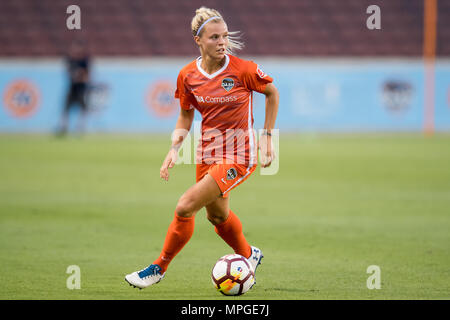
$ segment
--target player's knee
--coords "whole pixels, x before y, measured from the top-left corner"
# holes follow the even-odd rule
[[[222,223],[226,221],[226,218],[215,216],[208,216],[207,218],[213,225],[217,225]]]
[[[175,211],[179,217],[190,217],[194,215],[195,213],[195,203],[193,199],[186,197],[182,196],[179,200],[176,207]]]
[[[216,225],[221,224],[226,221],[228,217],[226,213],[213,213],[215,214],[207,212],[207,219],[214,225]]]

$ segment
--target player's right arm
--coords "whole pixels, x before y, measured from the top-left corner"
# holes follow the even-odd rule
[[[188,110],[180,108],[180,113],[176,124],[175,129],[172,135],[172,144],[170,149],[160,169],[160,177],[168,182],[169,177],[169,173],[168,169],[174,166],[178,156],[178,151],[181,146],[191,127],[194,117],[194,112],[195,112],[193,108]]]

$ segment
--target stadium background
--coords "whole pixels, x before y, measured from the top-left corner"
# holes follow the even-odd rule
[[[122,288],[121,275],[149,261],[136,254],[148,249],[145,245],[131,250],[126,245],[154,240],[149,255],[157,254],[167,226],[177,198],[192,181],[192,167],[176,168],[172,184],[161,186],[157,175],[179,108],[172,94],[179,69],[198,55],[189,26],[195,9],[203,5],[218,9],[226,19],[229,29],[242,31],[245,48],[237,55],[255,61],[274,78],[281,95],[277,126],[280,130],[280,173],[270,177],[257,176],[235,194],[235,203],[251,238],[264,231],[261,241],[272,255],[261,271],[261,291],[245,296],[252,299],[353,298],[448,298],[450,175],[449,169],[450,91],[450,1],[432,0],[321,0],[177,1],[173,0],[93,1],[16,0],[0,2],[0,120],[1,160],[2,280],[1,298],[149,298]],[[92,58],[91,84],[96,90],[92,97],[87,136],[58,140],[48,135],[55,131],[68,85],[63,58],[72,40],[83,39]],[[201,261],[215,261],[218,251],[227,253],[225,246],[216,241],[203,257],[192,258],[208,237],[215,239],[213,233],[194,239],[172,269],[188,264],[203,270],[207,279],[209,265],[201,266]],[[189,282],[185,291],[173,283],[158,289],[159,298],[218,298],[207,284],[172,276],[173,281]],[[365,268],[375,262],[390,270],[380,293],[365,288]],[[81,265],[83,289],[76,293],[65,288],[65,268],[71,264]],[[54,273],[13,282],[4,275],[34,272],[29,259]],[[66,29],[67,7],[76,3],[81,9],[81,30]],[[381,30],[368,30],[366,7],[375,4],[381,8]],[[261,128],[264,120],[264,98],[255,94],[255,128]],[[149,211],[164,216],[145,228],[135,221],[147,221]],[[268,270],[280,267],[288,275],[277,283]],[[294,267],[283,262],[293,251],[297,253]],[[105,262],[114,264],[113,276],[105,276]],[[198,234],[207,233],[208,225],[198,219]],[[253,224],[261,214],[266,221]],[[276,238],[280,231],[287,238]],[[271,200],[259,198],[271,194]]]
[[[208,1],[208,5],[219,8],[227,18],[230,30],[241,30],[246,47],[239,55],[257,61],[265,71],[275,77],[281,94],[281,110],[277,124],[285,130],[354,131],[382,130],[401,131],[422,131],[425,120],[425,76],[423,58],[424,42],[423,1],[381,1],[382,30],[369,30],[366,26],[368,1],[351,0],[340,3],[333,1],[274,1],[256,0],[243,3],[239,1]],[[0,121],[0,131],[48,131],[55,128],[68,85],[62,60],[73,39],[84,40],[93,59],[92,85],[100,85],[93,102],[97,108],[90,119],[89,128],[95,131],[170,131],[177,116],[177,103],[173,97],[174,85],[180,67],[198,56],[189,28],[192,13],[203,1],[132,1],[128,3],[114,1],[80,1],[81,15],[81,30],[67,30],[66,25],[66,8],[70,3],[66,1],[3,1],[1,7],[0,56],[5,57],[0,62],[0,86],[3,98]],[[450,91],[448,82],[450,45],[449,3],[440,0],[435,53],[439,59],[434,68],[434,119],[436,130],[450,130]],[[261,95],[256,95],[256,126],[261,128],[264,111]],[[18,81],[28,81],[21,89],[10,89]],[[15,111],[28,108],[27,112]]]

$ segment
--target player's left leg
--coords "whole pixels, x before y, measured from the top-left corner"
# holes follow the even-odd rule
[[[233,249],[235,253],[239,254],[247,258],[255,271],[260,263],[263,256],[262,252],[259,248],[249,245],[243,233],[243,229],[241,221],[233,211],[229,209],[228,201],[229,197],[220,198],[205,207],[207,212],[207,218],[215,227],[215,232]]]
[[[229,208],[229,197],[221,197],[205,207],[207,212],[207,218],[215,227],[215,232],[233,249],[235,253],[239,254],[245,257],[249,257],[251,253],[251,248],[244,236],[243,231],[242,224],[238,217]]]
[[[214,225],[216,233],[233,249],[235,253],[239,254],[247,258],[252,265],[255,271],[258,266],[261,262],[263,255],[260,249],[249,245],[243,233],[242,223],[238,217],[233,211],[229,209],[229,192],[245,181],[255,171],[255,166],[249,168],[244,166],[236,165],[218,164],[211,167],[208,172],[214,179],[221,190],[222,196],[205,207],[207,211],[208,220]]]
[[[205,207],[207,215],[207,219],[215,226],[220,224],[226,221],[229,215],[229,198],[228,196],[226,197],[220,197],[214,201],[207,205]]]

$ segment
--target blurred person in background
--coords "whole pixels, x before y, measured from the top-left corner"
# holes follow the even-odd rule
[[[80,110],[76,131],[80,133],[84,132],[86,120],[88,112],[87,98],[86,96],[90,74],[89,70],[90,68],[89,57],[84,43],[80,40],[74,40],[71,45],[66,59],[66,63],[69,79],[69,87],[63,108],[59,125],[56,132],[57,136],[64,136],[68,131],[70,113],[73,109],[78,107]]]

